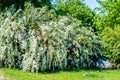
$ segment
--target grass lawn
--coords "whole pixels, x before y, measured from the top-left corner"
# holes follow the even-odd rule
[[[45,72],[47,73],[34,73],[26,72],[19,70],[10,69],[4,68],[2,68],[0,69],[4,75],[5,76],[11,78],[13,80],[120,80],[120,69],[116,70],[81,70],[65,71],[60,71],[51,73]]]

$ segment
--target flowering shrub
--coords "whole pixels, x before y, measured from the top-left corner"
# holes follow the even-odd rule
[[[56,70],[78,68],[88,68],[92,67],[94,63],[93,59],[99,55],[101,54],[101,43],[99,37],[94,34],[91,29],[87,29],[83,27],[81,27],[81,22],[76,19],[75,19],[70,16],[58,16],[56,19],[56,15],[54,11],[55,10],[48,10],[47,7],[39,8],[30,7],[28,4],[24,11],[20,10],[19,10],[13,15],[10,10],[5,12],[1,13],[0,18],[1,22],[0,23],[0,62],[0,66],[4,67],[15,68],[20,68],[26,71],[36,72],[48,70],[52,70],[52,71]]]

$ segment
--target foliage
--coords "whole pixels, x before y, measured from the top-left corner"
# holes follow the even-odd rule
[[[36,72],[48,70],[52,70],[52,71],[56,70],[78,68],[88,68],[93,67],[94,61],[93,63],[93,58],[95,58],[99,55],[101,55],[101,45],[100,38],[93,33],[91,29],[87,29],[83,27],[81,27],[81,21],[77,20],[70,16],[60,16],[57,18],[54,10],[50,10],[49,11],[47,7],[39,8],[34,8],[31,4],[27,4],[25,9],[24,11],[20,9],[18,10],[13,15],[12,11],[14,11],[14,8],[8,10],[0,14],[0,21],[1,19],[0,26],[0,62],[0,66],[4,67],[15,68],[20,68],[26,71]]]
[[[118,64],[120,64],[120,26],[119,25],[115,27],[113,28],[115,29],[109,28],[111,27],[106,27],[101,34],[102,39],[105,43],[105,49],[104,54],[109,57],[112,61]]]
[[[65,15],[69,13],[70,14],[74,17],[77,18],[77,19],[82,21],[82,25],[85,26],[92,26],[93,25],[93,21],[94,13],[88,6],[84,4],[82,0],[58,0],[58,3],[56,4],[57,6],[57,13],[60,14]]]
[[[8,7],[12,5],[15,5],[15,7],[20,8],[24,8],[24,3],[27,2],[32,2],[30,3],[35,4],[33,5],[39,7],[46,6],[44,5],[50,6],[51,2],[50,4],[50,0],[0,0],[0,8],[5,9],[3,8]]]
[[[106,27],[108,27],[108,26],[113,28],[114,26],[119,25],[120,21],[120,9],[119,11],[120,5],[120,0],[97,0],[100,4],[101,6],[97,8],[98,12],[99,12],[98,16],[94,17],[97,19],[95,19],[96,29],[101,31],[102,30]]]
[[[94,23],[96,26],[96,30],[97,28],[98,33],[102,38],[102,39],[104,42],[105,49],[103,51],[104,55],[111,59],[111,61],[117,63],[115,64],[120,64],[120,45],[119,47],[120,43],[120,28],[119,30],[120,26],[119,27],[120,19],[120,9],[119,11],[120,4],[120,0],[97,0],[100,4],[101,6],[97,8],[97,9],[99,13],[99,14],[96,15]]]

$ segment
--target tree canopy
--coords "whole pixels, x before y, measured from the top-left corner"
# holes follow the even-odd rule
[[[85,26],[89,26],[93,25],[93,18],[95,14],[94,13],[82,0],[59,0],[57,4],[57,10],[58,14],[65,15],[69,13],[70,14],[74,17],[77,18],[77,19],[82,21],[84,27]]]
[[[120,24],[120,0],[96,0],[100,3],[101,7],[98,8],[100,13],[98,15],[96,18],[97,18],[95,22],[96,22],[97,26],[95,26],[99,29],[104,29],[106,27],[112,27],[112,29],[115,25],[116,26]]]

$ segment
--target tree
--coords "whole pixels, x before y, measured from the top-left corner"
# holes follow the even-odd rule
[[[109,27],[105,27],[105,28],[100,35],[102,38],[102,40],[106,43],[104,44],[105,46],[105,50],[102,52],[104,52],[104,56],[105,54],[109,59],[110,57],[111,61],[117,64],[120,64],[120,26],[115,26],[117,27],[113,27],[115,28],[113,29]]]
[[[34,4],[34,6],[39,7],[45,6],[46,5],[50,6],[51,2],[50,4],[50,0],[0,0],[0,6],[3,10],[5,7],[8,7],[14,4],[16,6],[14,7],[20,8],[24,8],[24,3],[29,1],[30,2]]]
[[[94,24],[95,22],[96,28],[96,29],[100,31],[99,35],[101,36],[103,43],[104,41],[105,50],[103,51],[105,56],[109,57],[111,60],[117,64],[120,64],[120,9],[119,11],[120,5],[120,0],[98,0],[98,1],[100,4],[102,6],[96,9],[100,12],[99,13],[95,18],[96,18]]]
[[[99,14],[96,18],[96,19],[95,23],[98,30],[102,30],[106,27],[108,27],[108,26],[113,28],[114,27],[118,25],[119,23],[120,25],[120,0],[97,0],[100,4],[102,6],[96,9],[100,9],[97,11],[101,12]]]
[[[56,5],[57,5],[57,9],[56,7],[57,11],[57,13],[61,15],[67,15],[68,13],[72,15],[73,17],[77,18],[77,19],[82,21],[83,26],[89,26],[93,25],[93,18],[95,14],[94,13],[88,6],[84,4],[82,0],[59,0]]]

